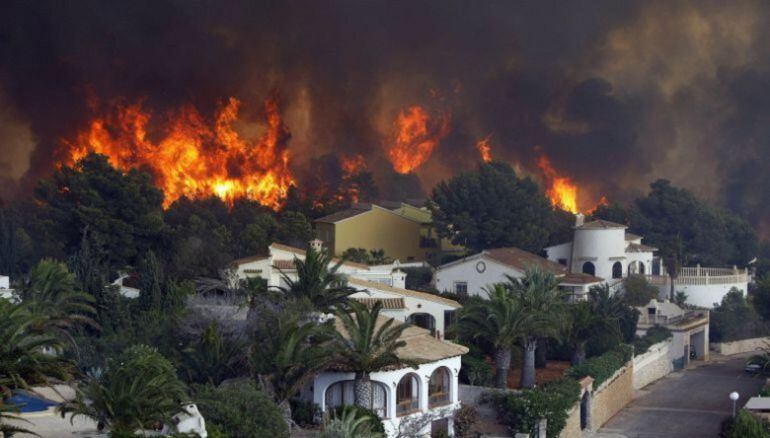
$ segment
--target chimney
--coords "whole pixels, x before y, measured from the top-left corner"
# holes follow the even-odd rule
[[[404,289],[405,285],[406,273],[400,270],[401,269],[397,269],[392,272],[391,276],[392,280],[392,287]]]
[[[584,223],[584,215],[581,213],[577,213],[575,216],[575,227],[579,227],[583,225]]]
[[[323,242],[319,239],[318,238],[311,240],[309,243],[310,247],[316,252],[320,253],[321,252],[323,247]]]

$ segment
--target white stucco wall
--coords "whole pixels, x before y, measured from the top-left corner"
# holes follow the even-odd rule
[[[595,265],[595,276],[607,279],[612,278],[612,267],[615,262],[620,262],[625,273],[627,265],[625,249],[626,245],[625,238],[625,228],[612,228],[610,229],[576,229],[574,234],[571,272],[582,272],[584,263],[589,261]]]
[[[458,378],[461,365],[460,356],[420,365],[416,368],[406,368],[390,371],[376,372],[371,374],[371,381],[381,383],[385,386],[387,394],[387,414],[383,421],[387,435],[392,437],[397,435],[402,421],[407,418],[428,415],[432,416],[434,420],[449,418],[450,435],[453,431],[452,415],[460,406],[458,394]],[[396,389],[400,380],[405,376],[412,373],[417,376],[419,384],[419,412],[402,417],[396,416]],[[311,387],[302,392],[302,397],[306,400],[311,400],[320,407],[322,411],[326,411],[325,398],[326,391],[333,383],[355,379],[355,374],[351,372],[323,372],[316,377]],[[428,385],[431,374],[440,367],[446,367],[450,373],[450,403],[436,408],[428,408]],[[421,434],[426,435],[430,434],[430,423],[428,422]]]
[[[478,254],[444,266],[437,269],[435,275],[435,286],[440,291],[455,292],[455,283],[460,282],[467,282],[468,292],[469,295],[480,295],[486,298],[486,294],[482,289],[495,283],[507,281],[505,274],[510,275],[516,278],[522,278],[525,273],[499,263],[486,257],[482,254]],[[482,261],[485,266],[484,272],[479,273],[477,269],[477,264]]]
[[[567,261],[566,266],[569,266],[569,262],[572,254],[572,242],[565,243],[545,248],[547,255],[548,259],[554,262],[559,263],[559,259],[563,259]]]
[[[738,283],[699,285],[675,285],[675,291],[681,291],[687,294],[687,303],[695,306],[707,308],[713,308],[715,303],[719,304],[724,296],[734,287],[745,293],[748,289],[748,282],[740,282]],[[669,286],[665,285],[665,293],[669,294]]]

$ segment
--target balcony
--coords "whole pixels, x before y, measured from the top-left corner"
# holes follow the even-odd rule
[[[706,268],[698,266],[694,267],[683,267],[674,281],[674,286],[724,285],[746,283],[751,279],[747,269],[740,270],[735,267],[731,268]],[[645,275],[645,277],[650,284],[658,286],[666,286],[670,285],[670,277],[658,275]]]

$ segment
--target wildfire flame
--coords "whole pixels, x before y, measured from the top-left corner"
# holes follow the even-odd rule
[[[450,127],[448,116],[441,116],[433,119],[424,108],[414,105],[401,110],[393,125],[393,138],[392,143],[388,150],[388,156],[396,172],[403,174],[410,173],[425,163],[430,157],[433,151],[442,139],[448,134]]]
[[[476,143],[476,147],[480,154],[482,160],[486,163],[488,163],[492,161],[490,142],[492,134],[490,134],[485,137],[481,139]]]
[[[544,173],[548,186],[546,193],[553,205],[566,211],[573,213],[579,213],[577,203],[578,187],[568,177],[560,176],[555,169],[551,166],[550,160],[546,155],[541,155],[538,159],[537,165]]]
[[[346,177],[350,177],[367,169],[367,165],[364,157],[360,154],[354,154],[356,155],[349,156],[345,155],[340,158],[340,165]]]
[[[232,96],[217,113],[212,128],[194,107],[186,106],[163,117],[167,121],[160,131],[160,141],[151,141],[148,135],[148,127],[152,118],[150,113],[143,110],[141,103],[118,105],[102,116],[97,117],[71,141],[64,141],[70,162],[74,162],[93,152],[106,155],[113,166],[124,170],[134,167],[144,167],[151,171],[157,185],[165,192],[164,208],[180,197],[199,198],[215,195],[229,203],[239,198],[249,198],[275,209],[279,207],[288,190],[295,182],[289,168],[290,157],[287,148],[290,132],[281,119],[277,102],[271,99],[265,100],[264,109],[266,130],[258,140],[251,142],[244,140],[232,126],[238,121],[239,101]]]

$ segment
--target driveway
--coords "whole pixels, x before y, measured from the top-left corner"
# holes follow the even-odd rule
[[[606,423],[594,436],[641,438],[658,438],[717,437],[723,420],[731,415],[732,405],[728,397],[730,392],[736,391],[740,394],[739,407],[743,406],[750,396],[755,396],[764,383],[765,377],[753,376],[742,371],[747,355],[738,357],[716,358],[708,364],[671,374],[637,392],[635,400]]]

